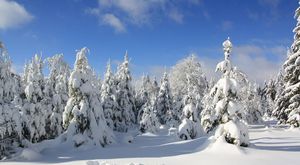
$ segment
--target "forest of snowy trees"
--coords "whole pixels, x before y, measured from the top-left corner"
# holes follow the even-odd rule
[[[158,80],[150,75],[144,75],[141,79],[140,86],[134,86],[130,68],[130,58],[126,51],[123,61],[114,73],[109,60],[102,82],[88,63],[89,49],[85,47],[77,52],[74,67],[70,68],[63,58],[62,53],[43,60],[40,55],[36,55],[25,65],[23,74],[17,74],[12,71],[12,62],[3,42],[0,45],[0,159],[8,158],[18,147],[25,148],[30,144],[37,143],[47,140],[59,138],[64,142],[72,143],[75,148],[84,145],[98,145],[104,147],[112,143],[117,143],[115,135],[125,133],[131,130],[136,130],[140,133],[150,132],[155,133],[161,128],[166,128],[174,132],[179,139],[185,140],[210,135],[216,138],[222,138],[229,143],[245,147],[249,145],[247,125],[261,123],[271,118],[276,118],[279,124],[287,124],[293,127],[300,127],[300,7],[296,10],[295,17],[298,22],[294,30],[294,41],[287,53],[287,58],[275,79],[266,80],[264,84],[256,84],[248,80],[247,75],[238,69],[239,65],[231,62],[230,57],[234,47],[229,38],[223,42],[224,60],[217,64],[216,71],[220,73],[219,79],[215,81],[208,81],[197,56],[191,55],[181,60],[175,65]],[[43,70],[46,66],[50,70],[49,75],[45,76]]]

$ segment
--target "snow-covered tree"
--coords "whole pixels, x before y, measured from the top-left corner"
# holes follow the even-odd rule
[[[104,115],[100,99],[100,91],[97,91],[97,82],[95,82],[96,79],[93,74],[92,70],[89,65],[86,55],[88,52],[88,48],[83,48],[77,52],[74,68],[69,79],[69,98],[63,114],[63,123],[66,130],[67,137],[67,141],[73,142],[76,147],[87,144],[98,145],[104,146],[113,142],[113,135],[111,129],[107,125]]]
[[[227,39],[223,44],[224,50],[225,60],[219,63],[216,68],[216,71],[219,71],[223,74],[221,78],[210,91],[211,102],[212,106],[207,106],[202,113],[202,123],[206,131],[209,131],[217,128],[215,135],[216,138],[223,138],[229,143],[244,146],[248,146],[248,131],[245,125],[241,120],[239,114],[242,114],[243,107],[239,98],[237,94],[240,88],[238,83],[233,72],[234,70],[229,59],[232,48],[231,42]]]
[[[288,53],[288,57],[283,66],[284,73],[283,74],[283,91],[279,95],[279,96],[276,100],[276,108],[273,112],[273,114],[279,121],[279,123],[287,123],[295,127],[300,127],[300,7],[298,7],[295,13],[295,17],[297,20],[297,24],[293,31],[294,33],[294,41]]]
[[[190,80],[189,76],[187,74],[188,83],[187,85],[188,89],[188,93],[185,95],[184,100],[184,106],[182,116],[181,115],[182,121],[178,128],[178,134],[179,138],[184,140],[193,139],[198,137],[204,134],[200,122],[199,113],[196,106],[198,101],[197,100],[195,96],[198,95],[194,92],[196,92],[195,87]]]
[[[204,74],[203,71],[202,67],[199,60],[196,55],[192,54],[189,56],[179,61],[176,65],[172,67],[170,74],[170,85],[174,98],[174,112],[176,112],[180,115],[181,114],[184,107],[183,100],[184,96],[188,94],[188,88],[186,84],[189,82],[190,83],[194,86],[194,90],[197,95],[197,103],[196,107],[198,112],[202,111],[202,105],[200,104],[202,99],[203,99],[204,94],[208,87],[208,83]],[[188,74],[189,79],[190,80],[186,79]]]
[[[7,52],[2,42],[0,42],[0,160],[6,156],[10,156],[10,152],[13,152],[13,148],[16,144],[20,144],[20,140],[23,138],[21,133],[22,129],[21,122],[21,116],[14,102],[15,99],[19,93],[17,82],[18,80],[16,74],[12,73],[11,66],[11,61]]]
[[[25,126],[23,132],[24,136],[31,142],[35,143],[43,140],[47,138],[46,127],[46,120],[49,114],[49,111],[47,111],[47,107],[44,103],[44,95],[43,91],[45,87],[44,77],[43,72],[43,62],[40,56],[35,55],[32,60],[28,65],[28,68],[26,69],[27,73],[23,73],[28,77],[24,77],[25,83],[26,81],[25,88],[25,92],[26,98],[25,102],[23,106],[23,117],[25,122]]]
[[[139,129],[142,133],[148,132],[155,133],[158,129],[160,125],[158,118],[154,112],[154,110],[153,106],[150,101],[147,101],[141,108],[141,109],[143,112],[141,116],[141,119],[139,123],[140,124]]]
[[[262,102],[261,98],[258,93],[258,88],[256,84],[252,85],[253,84],[249,84],[245,100],[243,103],[245,108],[244,112],[245,120],[246,120],[248,124],[259,124],[263,122],[262,118],[263,116]]]
[[[137,113],[135,106],[134,95],[133,89],[131,83],[132,79],[131,74],[129,68],[129,61],[127,51],[125,54],[124,61],[123,63],[119,65],[116,75],[115,74],[116,80],[116,95],[118,106],[118,108],[113,110],[113,117],[114,127],[116,131],[125,132],[136,123],[136,119]]]
[[[144,107],[143,107],[148,101],[152,106],[153,104],[151,97],[151,93],[153,89],[152,83],[149,76],[147,75],[142,77],[142,82],[141,87],[137,90],[135,98],[136,103],[135,103],[137,111],[138,111],[137,119],[138,123],[140,121],[144,111],[143,112]]]
[[[63,59],[63,55],[62,54],[58,54],[52,57],[48,58],[47,59],[48,65],[50,72],[49,76],[46,80],[46,83],[44,91],[45,95],[45,101],[47,104],[49,115],[47,118],[46,129],[48,138],[54,138],[61,134],[63,132],[62,117],[63,112],[68,99],[68,79],[70,75],[70,69],[68,65]]]
[[[113,73],[112,73],[110,61],[109,61],[106,68],[106,72],[104,78],[101,89],[101,100],[105,117],[107,122],[107,124],[112,130],[114,127],[113,116],[113,112],[118,108],[118,104],[117,103],[115,94],[116,90],[115,81]]]
[[[175,116],[173,110],[172,98],[169,83],[168,76],[169,75],[165,72],[162,78],[161,83],[160,89],[154,104],[154,110],[159,119],[160,124],[164,125],[166,124],[170,126],[175,126],[176,124],[176,122],[174,118]]]

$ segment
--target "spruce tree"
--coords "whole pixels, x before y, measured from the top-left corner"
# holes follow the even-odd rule
[[[70,69],[68,65],[63,59],[63,55],[62,54],[58,54],[54,56],[53,57],[47,58],[48,65],[50,72],[49,76],[46,80],[46,83],[44,91],[45,95],[45,99],[47,103],[48,111],[50,112],[48,117],[47,118],[46,129],[48,138],[54,138],[61,134],[63,131],[62,119],[62,115],[68,99],[68,79],[70,75]]]
[[[225,60],[221,62],[217,65],[216,70],[223,74],[221,78],[214,86],[211,90],[209,94],[211,98],[210,101],[211,106],[206,106],[207,108],[202,113],[202,123],[207,132],[215,129],[216,127],[215,136],[217,138],[223,138],[229,143],[244,146],[248,146],[248,131],[245,125],[238,114],[242,114],[243,107],[237,93],[241,87],[238,86],[238,82],[235,78],[234,69],[229,59],[232,49],[232,45],[229,38],[223,43],[224,50]]]
[[[4,158],[9,156],[14,150],[14,146],[15,148],[17,143],[18,145],[22,139],[22,125],[21,116],[18,109],[15,104],[14,100],[19,95],[18,82],[17,75],[13,74],[11,68],[11,61],[7,52],[2,42],[0,42],[0,160],[4,159]]]
[[[174,116],[172,98],[169,83],[168,76],[169,75],[165,72],[162,78],[161,83],[160,89],[158,93],[157,97],[154,104],[154,108],[157,116],[158,116],[160,124],[164,125],[166,124],[169,126],[174,126],[176,125],[176,121],[174,120]]]
[[[44,92],[43,91],[45,87],[44,77],[43,72],[43,62],[40,56],[35,55],[32,60],[28,65],[26,71],[24,79],[26,83],[25,86],[25,91],[26,99],[23,106],[23,117],[25,121],[25,125],[23,133],[26,138],[31,142],[35,143],[43,140],[47,138],[46,126],[46,122],[48,115],[49,117],[49,112],[45,104]]]
[[[184,106],[183,111],[181,117],[181,123],[178,128],[178,134],[179,138],[183,140],[194,139],[202,135],[203,135],[203,130],[200,123],[199,113],[197,110],[197,104],[198,102],[196,96],[198,95],[195,88],[194,84],[190,81],[190,77],[191,76],[187,75],[188,82],[187,85],[188,91],[183,100],[184,100],[183,104]]]
[[[136,120],[137,112],[135,107],[134,94],[132,86],[132,79],[131,74],[129,68],[129,61],[127,52],[126,51],[123,63],[119,65],[116,75],[116,97],[118,105],[118,108],[113,110],[113,117],[114,127],[116,131],[123,132],[127,132],[127,130],[135,124],[136,124]]]
[[[96,79],[93,74],[92,70],[89,65],[86,55],[88,52],[88,48],[83,48],[77,52],[74,68],[69,79],[69,98],[63,114],[63,123],[66,130],[67,136],[66,140],[74,143],[74,146],[78,147],[87,144],[104,146],[113,142],[113,135],[111,129],[107,125],[100,100],[100,91],[97,91],[97,82],[95,82]]]
[[[277,96],[279,96],[276,100],[276,107],[274,111],[273,110],[273,114],[279,121],[279,123],[287,123],[295,127],[300,127],[300,8],[299,6],[295,12],[295,17],[297,20],[297,24],[293,31],[294,33],[294,41],[288,53],[288,57],[283,66],[283,91]]]
[[[112,129],[114,129],[113,114],[113,113],[118,107],[116,96],[115,91],[116,93],[115,79],[111,69],[111,66],[110,61],[109,61],[106,68],[106,72],[104,76],[104,80],[102,84],[101,91],[101,100],[103,108],[105,119],[106,117],[107,125]]]

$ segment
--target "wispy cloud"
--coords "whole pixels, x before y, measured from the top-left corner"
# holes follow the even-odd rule
[[[119,21],[121,20],[114,15],[112,14],[104,14],[102,19],[104,24],[106,24],[114,28],[116,32],[124,32],[126,31],[125,27],[121,21]]]
[[[19,26],[29,22],[34,18],[22,5],[14,1],[6,0],[0,0],[0,29],[5,30],[11,28],[19,27]]]
[[[153,22],[160,21],[167,19],[175,22],[176,23],[181,24],[184,22],[185,14],[180,10],[183,4],[188,7],[199,6],[202,2],[202,0],[182,0],[178,1],[166,0],[109,0],[98,0],[98,6],[91,8],[86,9],[86,13],[97,16],[99,19],[101,25],[108,25],[112,27],[119,32],[126,32],[129,25],[136,26],[140,27],[146,25],[148,26],[153,24]],[[106,14],[109,14],[110,19],[103,19]],[[205,15],[208,16],[208,13]]]
[[[265,22],[269,24],[277,20],[280,16],[280,12],[279,7],[282,2],[282,0],[257,0],[258,5],[265,8],[265,9],[260,11],[256,10],[247,10],[248,18],[253,19],[251,20],[257,21],[258,19],[262,19],[266,20]]]
[[[179,24],[183,23],[183,21],[184,15],[177,10],[175,9],[171,10],[169,13],[169,17],[177,23],[181,23]]]

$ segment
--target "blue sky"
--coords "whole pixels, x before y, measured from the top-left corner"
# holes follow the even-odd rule
[[[115,64],[122,60],[127,49],[132,63],[132,72],[136,76],[146,73],[157,75],[166,67],[172,66],[180,59],[191,53],[196,53],[206,69],[206,73],[211,75],[217,62],[223,59],[222,43],[229,35],[234,45],[232,60],[240,69],[246,72],[251,80],[260,82],[275,75],[286,55],[286,51],[293,39],[292,30],[297,22],[293,17],[295,10],[298,6],[298,0],[171,0],[53,0],[49,1],[33,0],[0,0],[0,38],[5,44],[14,63],[15,69],[20,73],[26,60],[30,60],[35,53],[41,53],[44,58],[62,52],[67,62],[73,67],[76,51],[86,45],[90,50],[89,61],[93,68],[100,74],[104,71],[107,60],[110,58]]]

